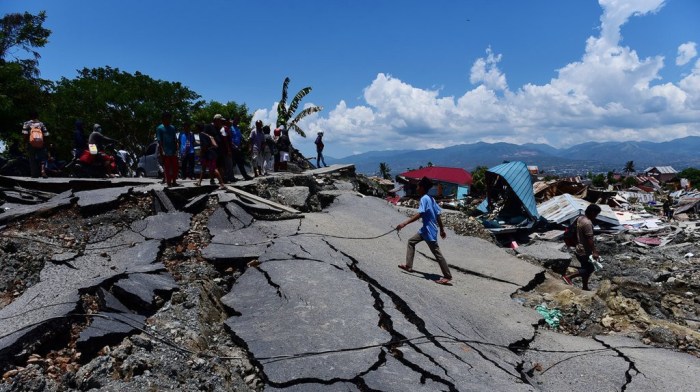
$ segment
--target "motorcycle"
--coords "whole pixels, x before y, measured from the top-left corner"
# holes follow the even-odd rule
[[[105,150],[99,151],[93,144],[89,149],[84,150],[81,154],[64,167],[64,171],[71,177],[92,178],[111,178],[119,175],[117,163],[118,159],[123,161],[122,158],[115,158],[117,154],[111,155],[104,151],[111,146],[106,146]]]

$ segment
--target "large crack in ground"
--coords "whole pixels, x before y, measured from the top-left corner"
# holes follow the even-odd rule
[[[635,363],[630,357],[623,353],[620,349],[616,348],[611,345],[606,343],[601,339],[594,335],[593,339],[604,347],[615,352],[618,356],[628,363],[628,368],[625,372],[625,378],[626,382],[622,385],[620,391],[623,392],[627,390],[627,388],[631,383],[634,377],[640,374],[644,374],[638,370]]]

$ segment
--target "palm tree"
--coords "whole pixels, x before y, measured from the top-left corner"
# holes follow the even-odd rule
[[[381,177],[385,179],[391,179],[391,169],[389,165],[385,162],[381,162],[379,165],[379,172]]]
[[[634,173],[635,171],[634,162],[632,161],[627,161],[623,170],[626,174]]]
[[[318,106],[312,106],[303,110],[294,117],[293,117],[302,99],[311,92],[312,88],[310,87],[305,87],[298,92],[291,101],[288,107],[286,106],[288,85],[290,81],[289,77],[286,77],[283,84],[282,96],[277,109],[278,113],[277,126],[284,125],[289,130],[295,130],[301,137],[306,137],[305,132],[298,126],[298,122],[305,117],[313,113],[320,112],[323,108]]]

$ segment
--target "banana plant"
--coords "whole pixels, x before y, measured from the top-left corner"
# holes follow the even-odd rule
[[[320,112],[323,108],[319,106],[312,106],[303,110],[294,117],[295,113],[302,99],[311,92],[312,88],[310,87],[306,87],[300,90],[292,99],[288,107],[286,103],[288,96],[288,87],[290,80],[288,76],[283,82],[282,96],[277,109],[278,113],[277,126],[285,125],[288,130],[293,130],[303,137],[306,137],[306,133],[298,126],[299,121],[305,117],[313,113]]]

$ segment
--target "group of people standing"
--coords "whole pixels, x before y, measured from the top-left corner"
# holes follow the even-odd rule
[[[199,179],[200,184],[205,171],[209,172],[212,183],[217,178],[221,186],[228,182],[235,182],[234,167],[237,167],[244,180],[249,180],[254,177],[265,176],[274,171],[286,171],[288,162],[292,159],[293,150],[288,131],[284,125],[273,130],[258,119],[250,135],[248,147],[244,152],[245,140],[240,128],[240,118],[234,115],[229,120],[220,114],[214,116],[211,123],[194,125],[188,121],[184,122],[182,131],[178,132],[172,123],[172,113],[163,111],[161,118],[161,124],[156,127],[156,137],[164,173],[164,180],[168,186],[178,186],[177,177],[194,179],[196,146],[200,146],[200,158],[202,169]],[[29,154],[30,172],[32,177],[46,177],[52,158],[48,141],[49,131],[35,112],[30,114],[31,119],[24,123],[22,131]],[[114,160],[102,152],[105,144],[118,142],[103,135],[101,127],[96,123],[89,137],[85,136],[82,121],[78,120],[75,125],[73,149],[73,157],[78,160],[103,158],[106,174],[114,172]],[[326,165],[323,155],[323,132],[319,132],[315,142],[317,149],[317,166]],[[253,173],[249,175],[245,168],[246,156],[250,156],[250,163]],[[88,150],[89,145],[96,145],[98,152]]]
[[[200,160],[202,169],[197,184],[201,185],[205,172],[209,173],[210,181],[218,180],[220,187],[224,189],[225,183],[235,182],[234,166],[237,167],[244,180],[249,180],[255,177],[268,175],[272,171],[287,171],[287,163],[290,159],[292,148],[287,129],[282,125],[272,133],[271,128],[258,120],[250,135],[248,151],[244,150],[244,137],[239,127],[240,117],[234,116],[229,120],[220,114],[215,115],[210,124],[197,124],[193,129],[187,121],[179,135],[172,123],[172,114],[165,111],[162,116],[162,122],[156,129],[156,137],[159,143],[159,151],[162,157],[165,183],[169,186],[178,186],[177,177],[194,179],[195,146],[200,145]],[[248,174],[245,165],[246,152],[249,152],[253,174]]]

